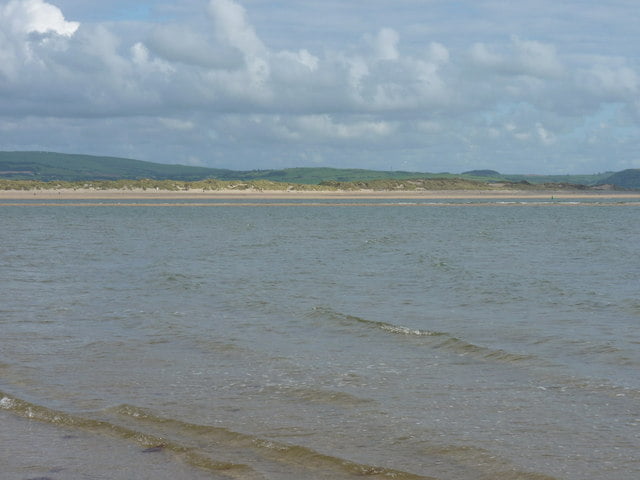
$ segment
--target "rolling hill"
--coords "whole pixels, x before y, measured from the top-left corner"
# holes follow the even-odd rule
[[[630,189],[640,189],[640,169],[634,169],[590,175],[514,175],[502,174],[494,170],[472,170],[460,174],[327,168],[297,168],[241,171],[181,165],[172,165],[114,157],[29,151],[9,152],[0,152],[0,178],[5,179],[49,181],[70,181],[74,182],[96,180],[141,179],[186,181],[196,181],[208,179],[243,181],[260,180],[316,185],[322,182],[356,182],[384,180],[430,179],[446,179],[457,178],[487,182],[518,182],[536,185],[550,183],[574,184],[587,186],[608,185]]]

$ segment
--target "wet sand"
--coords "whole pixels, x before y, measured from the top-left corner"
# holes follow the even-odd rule
[[[299,200],[344,199],[422,199],[428,200],[449,199],[493,199],[498,198],[521,199],[582,199],[587,198],[618,199],[640,199],[640,192],[601,190],[578,191],[528,190],[457,190],[407,191],[376,191],[370,190],[348,191],[271,191],[249,190],[211,190],[207,191],[197,190],[173,191],[135,189],[131,190],[59,189],[50,190],[10,190],[0,191],[0,200],[55,200],[76,200],[163,199],[170,200],[191,199],[210,200],[221,199],[264,200],[281,200],[286,199]]]

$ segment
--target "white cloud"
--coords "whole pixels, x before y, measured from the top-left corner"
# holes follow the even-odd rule
[[[74,34],[79,27],[79,23],[66,21],[62,13],[59,8],[42,0],[11,0],[5,5],[0,7],[0,25],[14,34],[27,34],[35,32],[40,34],[53,33],[65,36],[70,36]]]
[[[375,58],[382,60],[397,60],[400,55],[398,50],[399,36],[397,32],[389,28],[383,28],[378,33],[372,42],[374,50]]]
[[[269,87],[269,82],[271,71],[269,60],[269,52],[256,33],[252,25],[248,22],[245,9],[239,4],[231,0],[210,0],[209,7],[209,12],[214,22],[216,39],[221,43],[237,49],[243,54],[246,68],[245,72],[241,74],[236,73],[232,75],[224,74],[223,82],[231,82],[229,92],[241,97],[243,91],[249,92],[250,98],[260,103],[268,102],[272,97],[273,93]]]
[[[496,67],[502,64],[503,58],[499,55],[495,53],[490,51],[489,47],[483,43],[474,43],[471,48],[470,52],[472,61],[483,67]]]
[[[363,103],[362,93],[363,85],[365,79],[370,73],[370,68],[366,61],[362,58],[357,56],[355,57],[345,57],[341,58],[341,62],[345,65],[347,72],[346,84],[349,88],[349,97],[357,103]]]
[[[79,23],[66,21],[60,9],[41,0],[12,0],[4,5],[0,5],[0,75],[11,81],[19,81],[20,70],[26,63],[36,67],[40,66],[43,62],[34,55],[33,50],[40,45],[48,45],[55,48],[57,44],[49,37],[57,35],[66,38],[71,37],[79,27]]]
[[[238,49],[248,57],[260,57],[266,55],[267,49],[256,33],[253,27],[248,21],[246,15],[246,11],[240,4],[230,0],[210,0],[209,7],[209,11],[215,23],[215,32],[219,41],[226,43]]]
[[[282,81],[292,82],[301,81],[318,71],[321,60],[304,49],[297,52],[287,51],[278,52],[271,58],[272,70],[277,70]]]
[[[553,134],[543,127],[541,123],[536,123],[536,132],[541,142],[546,145],[552,145],[555,141],[555,137]]]
[[[431,42],[428,49],[428,56],[429,60],[435,63],[440,64],[444,64],[450,61],[450,54],[448,49],[443,45],[437,42]]]
[[[497,74],[510,75],[526,75],[543,79],[559,77],[564,73],[564,67],[557,54],[555,46],[531,40],[523,40],[514,36],[509,44],[503,47],[503,53],[497,53],[494,48],[484,43],[478,42],[473,44],[470,49],[470,60],[477,66],[493,71]]]
[[[364,120],[347,123],[336,122],[328,115],[306,115],[298,118],[295,122],[296,126],[301,129],[304,133],[316,137],[321,137],[331,139],[339,139],[346,140],[364,138],[370,139],[390,135],[394,129],[389,122]]]
[[[175,67],[169,63],[158,58],[152,58],[151,54],[146,46],[140,42],[138,42],[131,47],[131,59],[134,66],[136,66],[138,71],[144,74],[150,75],[161,74],[168,75],[175,72]]]
[[[541,77],[555,77],[563,74],[563,67],[557,56],[555,46],[535,41],[524,41],[514,36],[513,43],[516,55],[516,64],[521,68],[523,73]]]
[[[625,64],[619,64],[608,62],[608,64],[600,63],[594,65],[579,74],[578,82],[595,95],[607,97],[613,100],[622,100],[636,97],[640,89],[640,76],[636,71]]]

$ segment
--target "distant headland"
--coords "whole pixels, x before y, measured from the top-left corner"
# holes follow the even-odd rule
[[[230,192],[400,192],[439,192],[450,191],[489,192],[508,191],[529,194],[535,191],[578,193],[640,190],[640,169],[581,175],[502,174],[494,170],[470,170],[460,174],[330,168],[296,168],[241,171],[181,165],[170,165],[123,158],[49,152],[18,151],[14,152],[0,152],[0,190],[25,191],[71,191],[86,190],[90,191],[191,192],[225,191]]]

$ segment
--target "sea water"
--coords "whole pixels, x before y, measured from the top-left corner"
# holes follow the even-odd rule
[[[640,203],[596,202],[415,201],[219,202],[141,202],[135,203],[5,202],[0,212],[0,479],[101,479],[151,478],[318,479],[376,478],[461,480],[494,479],[631,480],[640,476]]]

